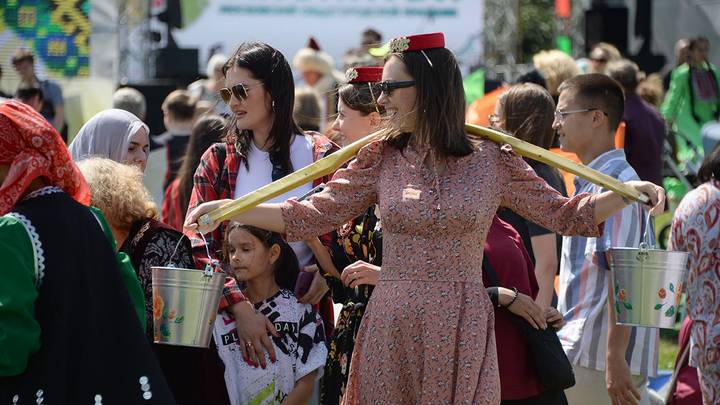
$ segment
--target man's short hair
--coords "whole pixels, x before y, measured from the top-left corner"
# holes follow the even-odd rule
[[[140,119],[144,119],[146,114],[146,100],[143,94],[139,91],[130,87],[124,87],[117,90],[113,95],[112,104],[114,108],[124,110],[130,112]]]
[[[593,74],[584,74],[573,77],[563,82],[557,90],[561,93],[566,91],[572,92],[575,98],[583,103],[582,107],[587,108],[596,108],[602,111],[607,115],[609,128],[615,132],[622,118],[624,111],[624,94],[620,84],[608,76],[603,74],[591,73]]]
[[[20,48],[18,49],[17,49],[12,58],[12,64],[15,65],[20,64],[20,63],[25,61],[29,61],[34,63],[34,54],[29,50],[24,48]]]
[[[162,107],[174,119],[182,121],[192,120],[195,116],[195,107],[197,100],[191,96],[189,92],[185,90],[175,90],[168,95],[163,102]]]
[[[635,63],[627,59],[621,59],[615,61],[609,62],[606,68],[607,75],[618,82],[623,87],[625,91],[635,91],[638,84],[638,76],[639,68]]]

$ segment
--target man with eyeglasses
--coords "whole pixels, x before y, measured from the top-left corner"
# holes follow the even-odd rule
[[[640,241],[643,212],[639,204],[630,204],[606,221],[602,236],[595,238],[579,237],[564,237],[560,271],[559,308],[567,323],[558,333],[569,360],[574,364],[576,385],[565,392],[570,404],[649,404],[647,377],[657,374],[658,334],[656,329],[616,325],[613,288],[605,254],[610,247],[637,247]],[[614,135],[624,112],[624,94],[618,83],[604,74],[585,74],[569,79],[559,87],[560,94],[553,125],[557,132],[562,150],[575,153],[583,164],[625,182],[638,179],[636,172],[627,162],[623,150],[615,150]],[[600,193],[604,189],[580,178],[575,178],[575,193]]]

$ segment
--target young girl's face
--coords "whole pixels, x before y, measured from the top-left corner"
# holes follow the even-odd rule
[[[273,264],[278,259],[280,252],[280,248],[276,243],[269,248],[264,245],[262,241],[244,229],[235,229],[228,235],[228,256],[230,268],[235,277],[240,281],[248,281],[260,277],[273,276]]]
[[[346,105],[342,99],[338,99],[338,114],[336,119],[333,124],[332,129],[340,133],[342,146],[345,146],[358,140],[379,128],[380,116],[378,112],[373,112],[367,115],[363,115],[360,111],[353,109]]]

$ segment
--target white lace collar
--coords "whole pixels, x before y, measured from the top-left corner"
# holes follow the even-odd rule
[[[42,196],[47,195],[61,193],[64,191],[58,187],[54,186],[46,186],[32,192],[27,195],[23,198],[23,201]]]

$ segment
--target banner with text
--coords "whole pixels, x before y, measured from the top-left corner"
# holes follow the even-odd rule
[[[193,1],[182,1],[184,28],[174,32],[174,36],[180,46],[200,48],[201,67],[205,65],[210,50],[220,48],[229,56],[242,41],[260,41],[265,42],[280,50],[289,61],[299,49],[305,46],[310,35],[315,37],[321,48],[335,58],[337,67],[341,68],[341,57],[348,49],[360,46],[361,32],[370,27],[382,33],[384,42],[396,36],[440,31],[446,34],[446,46],[454,51],[465,69],[477,63],[482,52],[483,1],[479,0],[215,0]]]

